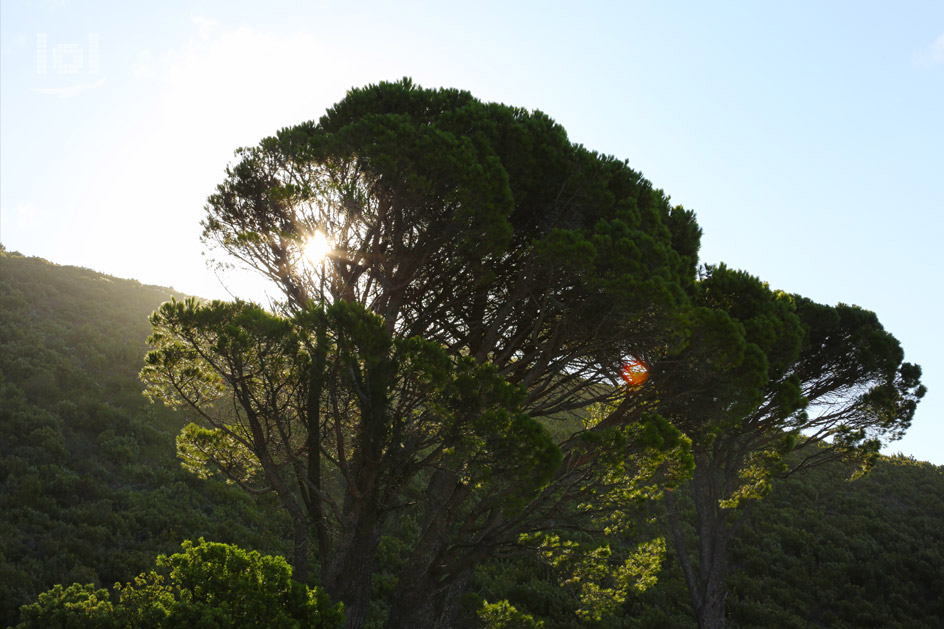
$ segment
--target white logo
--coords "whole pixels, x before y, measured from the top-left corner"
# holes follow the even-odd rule
[[[99,74],[99,34],[89,34],[87,40],[87,51],[77,44],[71,43],[60,43],[52,49],[52,68],[57,74],[77,75],[87,68],[88,74]],[[37,34],[37,56],[36,65],[37,73],[41,75],[47,75],[49,67],[49,50],[47,33]]]
[[[87,35],[87,45],[83,47],[75,43],[59,43],[51,47],[47,33],[39,33],[36,38],[36,73],[47,78],[56,75],[63,77],[74,77],[78,79],[80,75],[98,75],[100,70],[99,34],[91,34]],[[96,88],[105,83],[105,78],[100,78],[92,82],[77,83],[65,86],[41,87],[31,88],[37,92],[62,98],[69,98]]]

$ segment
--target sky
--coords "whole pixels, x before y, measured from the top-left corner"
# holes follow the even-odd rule
[[[684,206],[695,211],[704,232],[701,261],[745,269],[776,288],[831,304],[848,302],[874,311],[903,345],[907,360],[922,365],[928,392],[906,437],[885,449],[944,465],[944,352],[942,281],[944,228],[944,3],[844,1],[750,2],[298,2],[170,1],[147,3],[1,0],[0,7],[0,240],[7,249],[209,298],[261,294],[260,284],[244,271],[219,277],[208,269],[199,238],[203,207],[238,147],[251,145],[285,127],[319,117],[351,88],[408,76],[421,86],[463,88],[482,100],[541,110],[563,125],[573,142],[621,158]]]

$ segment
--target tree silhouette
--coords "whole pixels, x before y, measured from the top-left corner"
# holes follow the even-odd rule
[[[669,499],[670,528],[700,628],[723,627],[727,546],[738,525],[747,521],[743,512],[770,490],[771,480],[838,459],[858,461],[862,472],[872,466],[882,442],[899,438],[910,424],[918,401],[924,394],[919,367],[903,362],[903,353],[896,339],[882,328],[875,314],[852,306],[822,306],[802,297],[775,292],[749,274],[721,267],[708,269],[693,291],[694,316],[686,349],[653,364],[654,386],[636,400],[643,405],[657,398],[659,411],[691,438],[695,467],[691,484],[696,515],[697,551],[689,550],[674,499]]]
[[[378,543],[392,513],[412,505],[418,528],[399,576],[390,626],[422,626],[448,622],[454,598],[477,561],[516,545],[521,534],[565,526],[567,507],[580,497],[597,495],[601,501],[684,471],[685,439],[654,413],[627,413],[620,372],[625,360],[671,343],[692,283],[700,232],[691,213],[676,206],[624,163],[569,143],[564,130],[542,114],[479,101],[456,90],[423,90],[406,81],[353,90],[320,120],[284,130],[244,150],[206,206],[205,241],[272,280],[283,292],[282,314],[270,321],[256,308],[174,305],[155,315],[155,347],[145,375],[163,394],[198,408],[212,430],[192,428],[183,438],[182,453],[210,461],[248,485],[262,478],[297,518],[295,568],[303,574],[307,526],[316,530],[321,576],[329,595],[344,602],[349,627],[364,623]],[[320,230],[334,246],[322,263],[305,261],[305,244]],[[608,416],[587,429],[576,425],[577,413],[592,403],[608,403]],[[206,410],[229,399],[226,418]],[[545,428],[569,420],[553,442]],[[255,414],[262,434],[250,438]],[[244,468],[249,451],[254,469]]]

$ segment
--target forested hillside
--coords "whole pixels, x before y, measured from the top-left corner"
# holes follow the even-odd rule
[[[747,515],[732,543],[726,619],[731,627],[804,627],[895,628],[944,627],[944,468],[898,456],[882,458],[868,477],[849,482],[850,469],[836,463],[784,480]],[[571,588],[559,588],[540,562],[523,560],[481,567],[475,583],[478,594],[490,600],[506,597],[517,609],[545,620],[545,627],[579,627],[573,616],[577,606]],[[603,627],[695,627],[685,582],[674,554],[668,553],[657,585],[626,602],[617,616],[604,619]],[[651,526],[661,527],[663,514],[656,510]]]
[[[201,480],[181,470],[174,454],[174,437],[188,418],[147,402],[138,379],[149,331],[147,316],[173,291],[5,252],[0,260],[0,626],[18,623],[18,608],[55,584],[126,582],[153,566],[156,554],[178,552],[182,540],[200,538],[288,556],[291,524],[274,505],[214,480]],[[900,458],[882,458],[869,476],[848,483],[851,470],[835,463],[776,483],[771,494],[744,514],[731,548],[727,611],[731,627],[944,627],[944,468]],[[694,627],[686,585],[673,553],[668,552],[656,584],[594,618],[579,614],[578,582],[562,584],[562,574],[532,554],[482,563],[467,586],[458,623],[471,628],[489,622],[481,603],[504,601],[548,627]],[[376,594],[372,618],[381,617],[395,587],[393,577],[399,565],[396,535],[383,537],[380,564],[373,577]],[[658,505],[637,523],[637,530],[663,536],[664,513]],[[404,513],[402,527],[414,526],[408,513]],[[506,610],[498,619],[519,618]],[[688,497],[679,496],[684,512]]]
[[[200,537],[281,553],[283,519],[266,505],[218,481],[204,481],[182,471],[175,459],[174,436],[185,422],[183,416],[146,401],[138,377],[149,329],[148,315],[173,294],[171,290],[110,277],[85,269],[57,265],[4,251],[0,260],[0,627],[17,622],[17,609],[56,583],[82,582],[108,585],[129,579],[153,565],[155,554],[179,550],[181,541]]]

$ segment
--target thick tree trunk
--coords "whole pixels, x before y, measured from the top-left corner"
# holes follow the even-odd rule
[[[311,368],[308,398],[306,402],[307,425],[308,433],[306,447],[308,455],[307,468],[307,484],[309,517],[314,525],[317,537],[319,561],[323,564],[329,559],[331,543],[329,529],[321,493],[324,489],[322,482],[322,423],[321,407],[325,381],[326,358],[328,341],[324,324],[320,321],[316,331],[316,344],[312,350],[313,360]]]
[[[700,629],[721,629],[725,626],[724,609],[725,590],[724,583],[726,560],[726,542],[725,519],[715,511],[720,508],[715,504],[698,504],[709,502],[710,497],[702,496],[695,499],[698,506],[698,526],[700,563],[698,572],[699,580],[699,599],[695,610],[698,623]]]
[[[385,625],[386,629],[398,629],[406,627],[413,629],[431,629],[437,626],[438,608],[436,594],[428,587],[424,588],[421,582],[414,581],[412,585],[416,588],[406,600],[394,597],[390,614]]]
[[[345,629],[360,629],[366,621],[370,603],[373,568],[372,556],[368,557],[366,553],[356,553],[357,557],[351,557],[347,564],[348,568],[345,572],[340,581],[335,581],[332,588],[334,594],[332,598],[344,602],[345,624]]]
[[[455,601],[471,574],[471,568],[461,568],[461,573],[443,574],[444,553],[447,548],[453,508],[468,493],[454,472],[440,468],[433,475],[427,488],[421,536],[400,572],[392,603],[392,608],[387,627],[391,629],[402,627],[430,628],[451,627],[455,613]]]
[[[665,493],[668,512],[669,529],[674,547],[685,578],[693,609],[697,608],[699,597],[699,582],[698,577],[692,564],[681,523],[678,504],[674,492],[670,491]]]
[[[691,483],[696,512],[696,527],[698,550],[698,566],[693,565],[691,555],[685,542],[675,496],[669,495],[668,500],[670,533],[686,580],[694,613],[699,629],[723,629],[725,622],[724,604],[726,596],[725,585],[727,542],[729,533],[726,529],[728,513],[719,506],[719,494],[709,473],[699,468],[696,460],[695,473]]]
[[[377,548],[379,543],[382,523],[375,511],[370,508],[369,513],[361,513],[349,531],[343,532],[336,551],[324,571],[324,580],[325,590],[333,600],[344,602],[345,624],[346,629],[359,629],[365,623],[371,597],[372,581]]]
[[[403,597],[394,597],[392,609],[386,624],[386,629],[449,629],[454,626],[458,610],[458,598],[464,591],[472,574],[472,569],[468,568],[454,578],[445,587],[431,578],[410,579],[409,594]],[[397,592],[405,592],[407,588],[397,587]]]
[[[704,593],[700,607],[696,611],[697,620],[699,629],[722,629],[725,625],[725,611],[724,607],[725,591],[722,583],[717,579],[708,579],[704,585]]]
[[[293,552],[294,556],[293,565],[293,579],[300,583],[307,584],[309,576],[308,549],[308,545],[309,531],[307,518],[301,516],[298,518],[293,518],[293,527],[294,531],[293,540]]]
[[[272,470],[271,460],[267,464],[263,464],[264,470],[268,472],[267,476],[272,484],[276,488],[276,492],[284,507],[289,513],[292,519],[293,527],[293,580],[307,584],[309,576],[308,547],[310,525],[306,514],[288,488],[281,480],[277,472]]]
[[[352,445],[357,457],[351,462],[348,474],[352,484],[346,493],[339,540],[332,552],[332,557],[325,567],[324,580],[326,591],[334,599],[344,603],[345,629],[359,629],[365,624],[372,592],[372,578],[378,546],[384,521],[380,467],[388,425],[386,393],[389,363],[384,361],[366,370],[362,377],[354,376],[354,388],[358,394],[361,419]]]
[[[400,572],[392,603],[392,608],[387,627],[435,627],[437,582],[433,575],[438,554],[445,540],[447,515],[445,511],[449,496],[455,488],[456,481],[455,474],[443,468],[434,472],[427,489],[423,513],[421,536]]]

